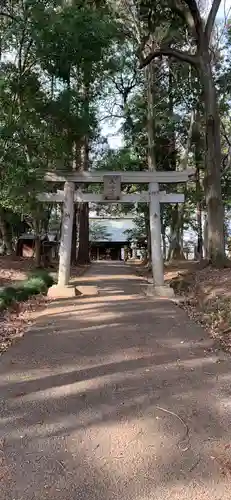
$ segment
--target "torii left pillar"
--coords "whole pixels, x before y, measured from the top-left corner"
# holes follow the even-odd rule
[[[49,289],[49,296],[58,298],[59,297],[71,297],[76,295],[76,290],[74,286],[68,286],[69,282],[70,274],[71,257],[72,235],[73,224],[74,206],[74,198],[75,184],[72,182],[65,182],[64,187],[64,191],[63,212],[61,233],[60,250],[59,263],[58,280],[58,284],[54,286]]]
[[[64,194],[63,213],[61,233],[60,250],[59,266],[58,281],[58,286],[67,286],[69,281],[70,275],[71,254],[72,236],[73,223],[74,205],[74,196],[75,186],[73,182],[65,182],[64,187]]]

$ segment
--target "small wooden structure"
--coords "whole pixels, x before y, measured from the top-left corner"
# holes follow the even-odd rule
[[[18,239],[16,247],[16,255],[19,257],[24,257],[31,258],[34,256],[35,252],[36,241],[38,237],[33,233],[23,233]],[[59,244],[57,235],[49,234],[39,235],[40,252],[42,256],[46,256],[50,260],[56,258],[58,255],[58,246]]]

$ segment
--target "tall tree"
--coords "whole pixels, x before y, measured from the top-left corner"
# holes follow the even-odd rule
[[[1,110],[0,123],[1,127],[0,148],[2,170],[1,183],[1,203],[4,209],[9,207],[12,200],[12,206],[25,212],[34,210],[35,226],[38,231],[38,222],[43,219],[41,204],[39,212],[35,201],[37,192],[44,187],[42,180],[45,171],[60,167],[66,171],[79,166],[76,161],[76,152],[81,146],[86,137],[92,138],[97,127],[96,114],[96,97],[100,82],[99,76],[102,63],[114,32],[113,22],[103,1],[97,3],[98,10],[87,0],[70,3],[48,0],[44,2],[25,2],[5,4],[0,13],[1,24],[0,28],[1,52],[4,57],[1,63]],[[84,73],[86,80],[92,83],[87,106],[85,97],[81,91]],[[16,56],[13,62],[10,56],[11,51]]]
[[[213,0],[206,23],[202,17],[196,0],[174,0],[170,8],[171,12],[175,14],[185,22],[188,32],[195,43],[196,51],[178,50],[179,42],[173,30],[173,25],[167,30],[165,30],[165,36],[155,44],[155,47],[146,55],[148,43],[149,37],[144,38],[140,48],[140,66],[143,68],[150,64],[154,59],[163,56],[176,59],[189,64],[196,68],[198,72],[203,91],[202,95],[204,104],[205,116],[205,178],[204,182],[206,201],[208,216],[208,247],[209,257],[212,263],[216,265],[221,265],[224,261],[225,256],[224,239],[224,216],[221,187],[221,151],[220,128],[220,121],[217,96],[212,67],[211,39],[216,16],[221,0]]]

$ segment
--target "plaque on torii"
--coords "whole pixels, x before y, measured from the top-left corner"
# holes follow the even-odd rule
[[[104,184],[104,188],[103,197],[105,200],[112,201],[116,201],[120,200],[121,194],[121,176],[119,175],[104,175],[103,180]]]

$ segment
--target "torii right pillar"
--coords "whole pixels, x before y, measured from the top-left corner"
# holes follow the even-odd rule
[[[149,184],[149,190],[150,202],[149,206],[150,216],[151,249],[152,258],[152,262],[153,284],[150,284],[148,288],[147,294],[156,296],[161,297],[166,297],[170,298],[174,296],[173,288],[172,289],[164,283],[164,267],[162,250],[161,239],[162,238],[161,231],[160,203],[160,198],[159,187],[158,183],[154,182]]]

